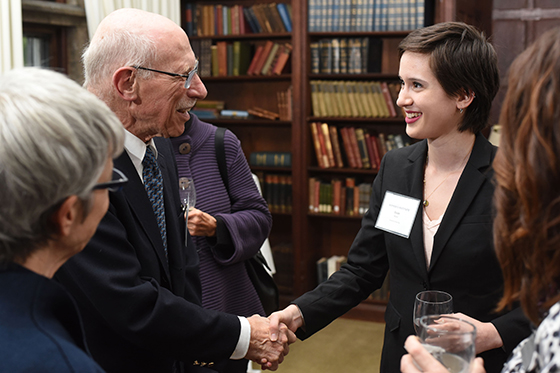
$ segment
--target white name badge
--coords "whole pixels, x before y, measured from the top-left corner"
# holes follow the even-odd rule
[[[421,200],[412,197],[403,195],[389,191],[387,191],[383,200],[379,214],[376,223],[375,227],[385,231],[405,238],[409,237]]]

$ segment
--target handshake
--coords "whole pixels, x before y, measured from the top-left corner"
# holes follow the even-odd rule
[[[251,328],[251,338],[249,348],[245,358],[261,365],[261,370],[277,370],[278,366],[289,352],[289,345],[296,341],[295,331],[303,325],[303,318],[298,307],[292,304],[283,310],[271,314],[267,319],[256,315],[248,318]]]

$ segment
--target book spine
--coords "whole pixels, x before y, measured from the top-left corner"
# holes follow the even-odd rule
[[[380,83],[381,89],[390,117],[396,117],[397,115],[391,95],[388,87],[387,82],[383,81],[381,82]]]
[[[278,43],[273,43],[273,45],[262,68],[260,72],[262,76],[263,75],[268,75],[268,72],[280,46]]]
[[[264,48],[259,60],[257,62],[255,66],[255,69],[254,74],[256,75],[260,74],[266,61],[267,60],[272,49],[272,48],[275,44],[272,40],[267,40],[264,46]]]
[[[343,145],[348,163],[351,168],[358,168],[357,165],[356,161],[354,157],[354,154],[350,140],[350,135],[348,130],[348,126],[340,129],[341,136],[343,140]]]
[[[312,122],[310,125],[312,136],[313,143],[317,160],[318,166],[321,168],[326,168],[325,164],[324,163],[321,151],[321,147],[320,143],[319,138],[317,127],[315,122]]]
[[[290,15],[286,6],[286,4],[282,3],[278,3],[277,6],[278,11],[281,17],[282,22],[287,33],[288,32],[292,32],[292,24]]]
[[[254,152],[250,154],[250,165],[253,166],[279,167],[291,167],[292,160],[291,159],[291,152]]]
[[[358,147],[362,163],[363,168],[367,169],[371,168],[371,164],[369,160],[369,158],[367,146],[365,142],[365,137],[364,132],[362,128],[356,128],[355,130]]]
[[[355,129],[354,127],[349,127],[349,136],[351,148],[353,152],[356,162],[357,168],[363,168],[360,152],[357,140]]]
[[[322,133],[325,140],[326,149],[330,167],[336,167],[336,163],[334,155],[333,146],[330,136],[329,127],[327,123],[322,123],[321,126]]]
[[[327,153],[326,145],[321,126],[321,123],[317,122],[316,121],[315,125],[317,129],[317,136],[319,140],[320,147],[322,160],[322,164],[327,168],[331,167]]]
[[[276,75],[280,75],[284,69],[289,58],[292,50],[292,45],[288,43],[286,43],[283,48],[283,49],[282,53],[278,56],[278,59],[272,70],[272,74]]]
[[[340,148],[340,144],[339,140],[336,126],[329,126],[330,138],[331,136],[331,141],[336,162],[336,166],[339,168],[343,168],[344,164],[342,158],[342,153]]]

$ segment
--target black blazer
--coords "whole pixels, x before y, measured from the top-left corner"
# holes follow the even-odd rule
[[[374,227],[386,190],[423,200],[423,176],[428,144],[425,140],[411,146],[389,152],[383,159],[380,171],[374,181],[369,210],[362,220],[362,226],[351,247],[348,256],[348,264],[317,288],[294,301],[301,308],[305,321],[305,330],[298,330],[299,338],[306,338],[322,328],[369,296],[373,291],[380,287],[389,269],[390,298],[385,315],[386,326],[381,366],[381,372],[400,372],[400,358],[405,352],[404,343],[407,336],[415,333],[413,325],[413,307],[415,296],[420,291],[431,289],[449,292],[454,298],[454,312],[461,312],[483,322],[491,321],[496,327],[504,342],[504,348],[483,353],[487,372],[499,372],[508,355],[519,342],[530,334],[529,323],[520,310],[498,315],[494,309],[502,294],[502,273],[493,248],[492,226],[493,170],[491,166],[496,150],[480,133],[476,138],[471,156],[463,172],[435,237],[430,268],[426,266],[423,238],[421,206],[419,207],[409,239],[385,232]]]
[[[175,360],[183,361],[187,372],[209,372],[209,368],[201,368],[199,364],[213,362],[216,369],[231,356],[239,338],[240,324],[236,316],[200,308],[201,293],[198,269],[198,256],[192,240],[184,246],[185,222],[181,212],[175,159],[169,141],[162,138],[155,138],[164,185],[164,199],[166,214],[169,266],[167,262],[157,222],[142,182],[126,151],[113,164],[130,179],[122,191],[110,194],[110,206],[96,233],[84,251],[71,258],[55,276],[75,297],[83,316],[87,341],[94,359],[109,372],[171,372]]]

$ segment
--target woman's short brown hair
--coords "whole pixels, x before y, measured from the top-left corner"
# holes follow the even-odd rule
[[[430,66],[436,78],[448,96],[453,97],[472,94],[476,95],[473,101],[466,109],[464,117],[459,127],[459,131],[470,131],[475,134],[487,126],[492,102],[499,89],[499,75],[497,63],[497,54],[485,35],[474,27],[460,22],[445,22],[412,31],[399,45],[399,50],[401,57],[404,52],[430,54]]]

